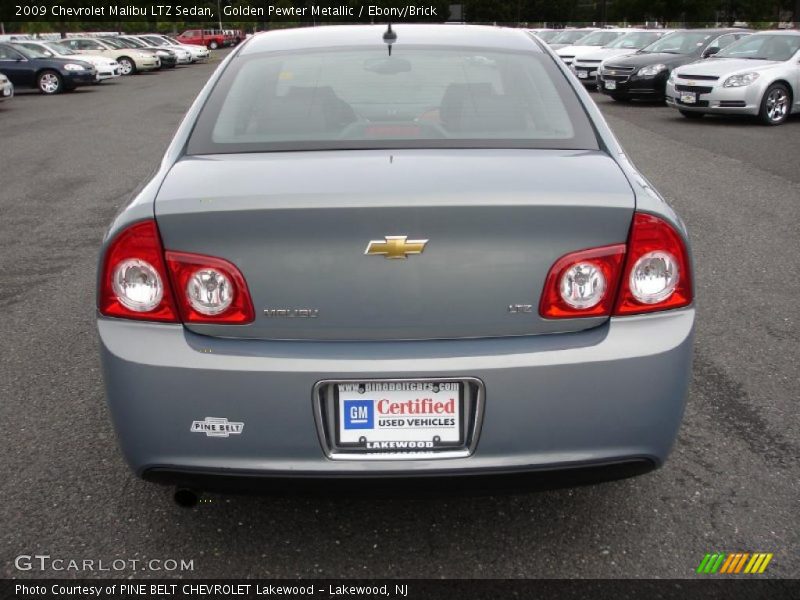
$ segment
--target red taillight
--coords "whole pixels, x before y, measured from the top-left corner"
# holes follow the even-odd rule
[[[618,285],[620,269],[625,253],[625,244],[615,244],[571,253],[562,257],[550,268],[540,302],[540,315],[550,319],[606,316],[610,315]]]
[[[655,216],[642,213],[635,213],[627,245],[619,244],[578,251],[561,258],[550,268],[540,302],[540,315],[546,318],[555,319],[636,314],[678,308],[689,305],[692,301],[692,277],[687,249],[681,237],[668,222]]]
[[[178,322],[177,312],[164,263],[162,246],[158,230],[154,221],[145,221],[133,225],[119,233],[109,246],[104,257],[98,303],[99,312],[107,316],[166,322]]]
[[[156,222],[149,220],[134,224],[118,234],[108,247],[103,261],[98,306],[101,314],[108,316],[162,322],[173,322],[231,324],[242,324],[254,320],[254,312],[245,279],[234,264],[219,258],[181,252],[167,251],[165,256]]]
[[[681,237],[669,223],[655,216],[636,212],[629,238],[626,262],[614,314],[624,315],[672,309],[689,305],[692,301],[692,279],[691,266],[686,246]]]
[[[243,324],[254,320],[254,311],[245,279],[236,266],[224,259],[182,252],[166,251],[166,257],[176,295],[182,320],[188,323]]]

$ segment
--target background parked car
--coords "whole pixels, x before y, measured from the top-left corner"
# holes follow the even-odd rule
[[[564,31],[563,29],[555,29],[544,28],[540,29],[532,29],[526,30],[530,33],[535,35],[547,44],[556,36]]]
[[[50,95],[72,90],[81,85],[86,85],[94,83],[96,79],[96,69],[87,61],[49,57],[40,51],[4,43],[0,43],[0,73],[4,74],[16,87],[26,87],[39,89],[42,93]]]
[[[607,29],[595,31],[584,37],[574,44],[557,49],[557,54],[567,65],[571,65],[576,55],[580,53],[603,47],[631,31],[626,29]]]
[[[617,100],[642,99],[664,100],[665,96],[666,83],[672,69],[711,55],[749,33],[740,29],[695,29],[678,31],[664,37],[633,55],[608,60],[602,63],[599,72],[599,90]]]
[[[8,99],[14,96],[14,88],[13,83],[9,80],[7,76],[0,74],[0,101]]]
[[[235,30],[225,30],[225,34],[232,40],[232,45],[237,45],[247,37],[243,30],[237,29]]]
[[[224,47],[231,44],[231,40],[227,38],[223,32],[219,30],[210,30],[195,29],[185,31],[176,38],[181,43],[205,46],[210,49],[216,49]]]
[[[165,68],[170,69],[176,67],[178,61],[176,53],[168,49],[156,48],[148,45],[132,36],[119,36],[111,38],[103,38],[111,43],[115,43],[144,52],[151,53],[157,56],[160,60],[160,68]]]
[[[579,29],[566,29],[551,39],[549,43],[550,46],[554,51],[564,47],[577,44],[584,37],[593,32],[599,30],[596,28],[581,28]]]
[[[718,53],[711,59],[694,63],[673,71],[667,83],[666,94],[667,104],[677,109],[687,118],[701,118],[707,113],[758,115],[766,125],[777,125],[786,121],[792,112],[800,112],[800,31],[770,31],[752,35],[738,41]]]
[[[673,32],[669,30],[634,30],[616,39],[609,44],[600,48],[594,48],[585,52],[577,52],[571,66],[573,70],[584,85],[588,87],[597,87],[597,72],[601,63],[610,58],[632,54],[656,41],[665,35]]]
[[[120,71],[122,75],[131,75],[141,71],[154,70],[159,68],[161,63],[159,57],[150,52],[146,52],[117,43],[113,43],[105,39],[101,40],[96,38],[68,38],[61,43],[81,54],[98,54],[108,57],[112,57],[120,64]]]
[[[34,50],[38,50],[49,56],[54,56],[60,58],[76,58],[88,62],[94,66],[97,71],[97,82],[121,76],[120,65],[113,59],[100,55],[80,54],[72,50],[67,46],[58,42],[20,41],[16,45]]]
[[[189,64],[193,62],[192,53],[188,50],[184,48],[176,46],[172,46],[157,36],[138,35],[132,37],[153,48],[156,48],[168,51],[175,54],[177,60],[177,64]]]
[[[183,44],[179,42],[174,38],[165,35],[157,34],[147,34],[148,37],[162,39],[167,45],[167,47],[177,47],[189,51],[192,57],[192,62],[209,59],[210,54],[209,50],[204,46],[188,44]]]

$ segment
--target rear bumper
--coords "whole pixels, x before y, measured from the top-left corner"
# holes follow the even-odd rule
[[[155,483],[206,492],[303,492],[331,494],[363,493],[383,493],[400,494],[472,492],[484,493],[536,491],[597,483],[645,474],[657,467],[650,459],[632,459],[619,462],[561,465],[555,469],[540,468],[517,471],[497,471],[447,476],[440,473],[415,475],[406,477],[344,476],[333,477],[300,475],[296,476],[286,475],[266,477],[261,473],[233,470],[183,470],[156,467],[146,470],[142,475],[143,479]]]
[[[517,338],[404,342],[289,342],[218,339],[192,334],[179,325],[150,324],[102,318],[98,322],[107,399],[122,450],[133,470],[140,476],[176,482],[193,474],[257,477],[396,477],[523,472],[625,463],[658,466],[667,458],[681,421],[690,374],[694,308],[654,315],[613,319],[606,325],[579,333]],[[382,379],[469,376],[483,382],[486,394],[482,425],[474,454],[462,458],[397,460],[332,460],[326,456],[315,424],[312,391],[316,382],[327,379]],[[211,437],[189,431],[193,420],[219,416],[245,424],[240,436]]]

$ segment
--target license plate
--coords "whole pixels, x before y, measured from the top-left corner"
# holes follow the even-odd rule
[[[579,78],[584,79],[588,77],[588,73],[586,71],[582,71],[578,70],[577,73]]]
[[[687,104],[694,104],[697,102],[697,98],[696,94],[692,93],[682,93],[680,97],[682,103]]]
[[[616,88],[616,82],[614,81],[605,81],[604,84],[606,89],[609,90],[615,90]]]
[[[419,381],[383,382],[369,381],[338,383],[336,391],[336,442],[338,447],[371,453],[433,452],[437,450],[460,448],[464,446],[464,383],[448,381]]]

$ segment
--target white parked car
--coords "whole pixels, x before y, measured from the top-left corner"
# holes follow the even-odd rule
[[[159,34],[148,34],[147,37],[157,38],[163,40],[166,44],[167,47],[176,47],[189,51],[192,57],[192,62],[209,59],[210,53],[209,49],[204,46],[189,44],[183,44],[168,36]]]
[[[96,68],[97,72],[96,80],[98,82],[118,77],[121,75],[121,68],[118,62],[114,58],[98,55],[78,53],[67,46],[58,42],[25,40],[16,43],[20,46],[35,50],[39,50],[49,56],[59,58],[73,58],[78,57],[83,61],[88,62]]]
[[[141,71],[160,69],[161,65],[160,58],[151,52],[147,52],[134,48],[130,48],[106,39],[101,40],[96,38],[86,37],[84,38],[67,38],[62,44],[82,55],[99,55],[116,60],[120,66],[120,71],[123,76],[135,74]]]
[[[547,42],[551,49],[556,50],[569,46],[576,45],[584,38],[593,32],[598,31],[598,28],[592,27],[586,27],[582,28],[568,28],[563,30],[557,35]]]
[[[13,97],[14,93],[14,87],[10,80],[4,75],[0,72],[0,101]]]
[[[174,52],[177,60],[177,64],[189,64],[193,62],[192,53],[186,48],[171,45],[157,36],[143,35],[137,35],[135,36],[129,36],[144,43],[149,47],[168,50]]]
[[[630,33],[631,29],[606,29],[596,31],[582,38],[574,44],[557,49],[556,52],[559,56],[567,65],[571,65],[576,55],[592,51],[605,46],[624,35]]]
[[[634,30],[616,39],[609,44],[600,48],[595,48],[586,52],[576,53],[571,68],[586,87],[593,87],[597,85],[597,74],[600,64],[606,59],[633,54],[674,30]]]
[[[701,118],[707,113],[757,115],[766,125],[777,125],[786,121],[792,113],[800,113],[800,32],[793,30],[776,30],[753,34],[737,41],[708,59],[696,62],[673,70],[666,86],[666,100],[668,105],[679,110],[686,118]]]

